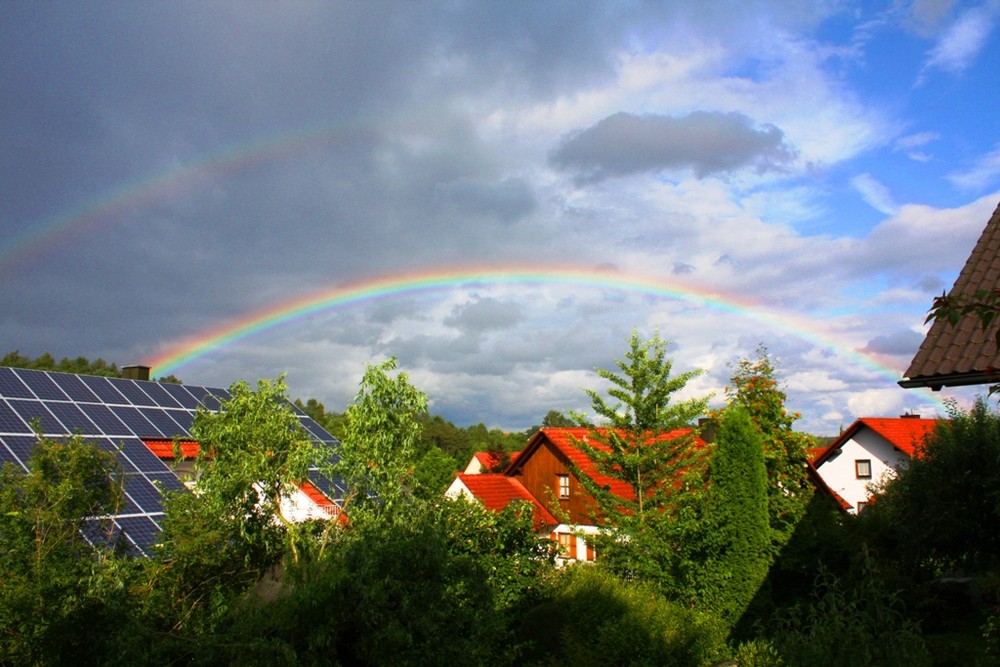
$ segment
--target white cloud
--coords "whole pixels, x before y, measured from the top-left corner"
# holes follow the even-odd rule
[[[950,73],[959,73],[966,69],[980,52],[986,43],[993,26],[993,17],[983,8],[974,8],[966,11],[943,33],[937,43],[929,52],[925,63],[917,82],[918,86],[923,83],[929,70],[937,69]]]
[[[863,173],[851,179],[851,183],[869,206],[887,215],[895,215],[900,207],[894,202],[891,194],[886,186],[867,173]]]
[[[993,150],[980,158],[975,164],[965,170],[952,172],[945,177],[957,187],[966,191],[974,191],[993,186],[1000,178],[1000,143],[997,143]]]

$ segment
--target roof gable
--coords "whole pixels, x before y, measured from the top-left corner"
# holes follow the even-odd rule
[[[598,450],[606,452],[611,450],[605,444],[589,440],[591,429],[583,427],[565,427],[561,428],[542,428],[534,435],[520,455],[505,471],[505,476],[514,474],[523,467],[537,449],[547,443],[571,466],[577,468],[592,479],[600,486],[606,488],[618,497],[628,500],[634,499],[634,492],[631,485],[621,480],[600,473],[592,460],[578,444],[582,442],[586,443]],[[682,428],[663,433],[657,440],[670,440],[695,434],[693,428]],[[705,446],[705,441],[695,435],[694,440],[696,446]]]
[[[526,501],[532,505],[536,526],[540,524],[552,526],[559,523],[551,513],[532,496],[519,480],[502,474],[472,474],[458,473],[456,477],[473,496],[488,509],[497,512],[501,511],[514,501]]]
[[[1000,353],[994,340],[1000,320],[984,331],[977,316],[971,314],[964,317],[953,326],[945,320],[934,320],[921,345],[899,384],[907,388],[924,386],[939,389],[944,386],[960,386],[996,382],[1000,376]],[[970,296],[980,290],[994,291],[1000,288],[1000,207],[998,205],[950,291],[948,296]]]
[[[824,462],[832,458],[833,454],[851,440],[863,429],[870,429],[885,439],[894,447],[911,457],[918,455],[917,449],[923,442],[927,435],[932,432],[940,420],[915,417],[882,418],[865,417],[858,419],[814,459],[814,465],[818,467]]]

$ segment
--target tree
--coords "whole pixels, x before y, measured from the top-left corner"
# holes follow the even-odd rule
[[[247,554],[255,553],[266,562],[279,556],[281,542],[287,546],[294,561],[298,558],[296,530],[282,510],[282,500],[296,490],[297,484],[308,479],[310,467],[328,467],[332,453],[324,444],[312,440],[285,397],[286,387],[282,377],[273,381],[259,380],[255,392],[247,383],[240,381],[230,387],[231,398],[220,405],[217,412],[199,408],[190,431],[200,446],[195,463],[198,502],[207,508],[209,513],[229,521],[249,550]],[[281,530],[273,524],[276,518],[280,522]]]
[[[29,458],[27,474],[7,462],[0,470],[0,580],[0,664],[48,664],[101,662],[97,647],[108,635],[91,636],[78,630],[108,616],[108,601],[101,585],[106,573],[114,569],[116,543],[110,516],[116,513],[123,495],[121,480],[113,455],[76,436],[64,441],[40,439]]]
[[[597,427],[583,415],[576,415],[580,425],[589,428],[588,442],[579,443],[600,474],[626,483],[631,490],[631,497],[623,498],[597,483],[581,469],[574,470],[582,484],[596,499],[600,515],[615,530],[596,539],[603,559],[617,569],[654,578],[662,578],[670,560],[668,530],[681,518],[685,492],[702,489],[706,453],[695,446],[695,431],[678,432],[693,423],[707,409],[708,397],[672,402],[675,394],[702,371],[690,371],[671,377],[672,363],[666,356],[668,344],[656,334],[646,342],[633,330],[625,359],[616,362],[620,373],[598,369],[597,374],[611,384],[607,399],[594,390],[585,390],[591,399],[593,412],[602,421]]]
[[[967,414],[953,409],[949,421],[942,421],[917,449],[918,454],[896,478],[887,482],[872,506],[861,515],[862,523],[871,524],[871,532],[882,551],[899,559],[902,568],[927,576],[938,576],[954,571],[988,571],[1000,567],[1000,415],[980,396]]]
[[[358,393],[346,414],[347,420],[337,471],[349,485],[351,509],[391,513],[413,497],[413,475],[421,425],[419,418],[426,413],[427,400],[425,395],[409,383],[407,375],[401,372],[392,378],[391,373],[396,367],[396,360],[391,358],[377,365],[367,364]]]
[[[731,626],[735,625],[748,606],[767,576],[769,563],[768,550],[771,541],[768,512],[767,476],[761,438],[744,408],[735,405],[723,412],[709,469],[708,504],[706,514],[706,552],[701,574],[701,598],[705,605],[719,615]]]
[[[793,425],[800,415],[788,411],[785,405],[787,396],[777,378],[776,366],[764,345],[759,345],[754,359],[743,358],[737,363],[726,391],[730,406],[743,407],[762,440],[768,483],[768,508],[772,532],[771,541],[775,553],[789,539],[812,496],[812,489],[807,477],[807,459],[811,438],[793,430]]]

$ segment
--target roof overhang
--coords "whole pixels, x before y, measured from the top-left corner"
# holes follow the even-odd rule
[[[939,391],[942,387],[953,387],[992,384],[1000,382],[1000,372],[991,369],[987,371],[974,371],[944,375],[922,376],[900,380],[898,384],[904,388],[911,388],[928,387],[935,391]]]

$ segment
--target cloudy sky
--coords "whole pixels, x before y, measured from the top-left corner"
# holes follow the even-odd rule
[[[950,286],[1000,199],[1000,2],[559,2],[10,2],[0,4],[0,230],[0,351],[150,363],[295,303],[329,303],[194,356],[170,369],[188,383],[218,386],[286,373],[291,394],[342,410],[354,394],[365,363],[394,355],[439,413],[456,422],[522,430],[549,411],[586,408],[582,387],[601,388],[593,370],[623,356],[631,329],[668,338],[675,371],[705,370],[687,393],[721,396],[733,363],[764,344],[776,359],[802,430],[831,435],[860,416],[936,412],[948,396],[966,402],[973,393],[925,393],[896,386],[922,339],[930,300]],[[372,284],[387,286],[355,300],[322,300]],[[415,278],[437,272],[450,277],[414,290]]]

